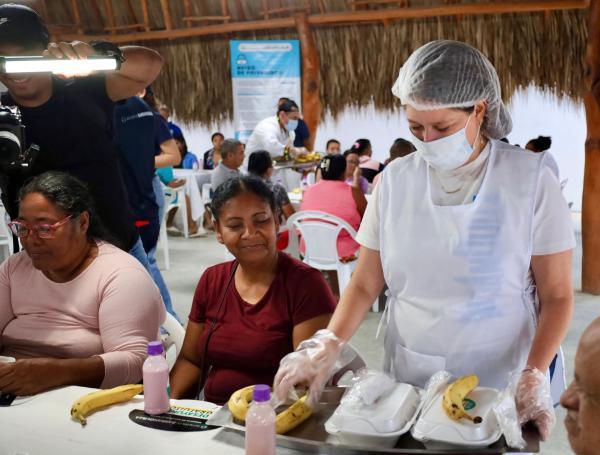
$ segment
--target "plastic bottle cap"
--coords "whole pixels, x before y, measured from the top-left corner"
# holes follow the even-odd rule
[[[147,351],[148,355],[161,355],[164,351],[162,341],[153,341],[149,343],[148,344]]]
[[[255,385],[254,389],[253,390],[253,401],[258,402],[265,402],[270,400],[270,387],[267,385],[262,384],[258,385]]]

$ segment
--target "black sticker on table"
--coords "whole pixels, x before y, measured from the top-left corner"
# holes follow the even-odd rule
[[[137,424],[154,429],[180,432],[205,431],[214,429],[219,427],[206,424],[206,419],[201,419],[187,416],[177,415],[167,413],[158,415],[148,415],[142,410],[132,410],[129,414],[129,418]]]

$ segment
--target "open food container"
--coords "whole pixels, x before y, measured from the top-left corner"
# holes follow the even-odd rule
[[[356,446],[394,447],[401,436],[409,431],[416,419],[420,408],[421,398],[420,390],[408,384],[394,384],[392,388],[381,396],[373,403],[369,405],[358,405],[344,400],[325,424],[325,430],[331,435],[336,436],[340,443]]]
[[[467,419],[453,420],[447,416],[442,406],[443,393],[438,393],[423,409],[411,432],[413,438],[424,443],[427,448],[436,448],[461,446],[475,448],[483,448],[492,445],[502,437],[502,431],[493,408],[500,392],[491,388],[478,387],[470,393],[465,401],[465,407],[471,415],[481,417],[481,423],[474,423]]]

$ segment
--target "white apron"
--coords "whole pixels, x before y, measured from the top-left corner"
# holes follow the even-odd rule
[[[392,164],[380,182],[380,251],[385,280],[389,288],[388,309],[383,317],[389,319],[385,339],[384,369],[398,380],[422,387],[430,376],[443,368],[456,376],[478,374],[482,386],[501,388],[508,383],[510,373],[525,366],[537,325],[536,295],[530,272],[534,202],[544,158],[542,154],[527,154],[500,141],[492,141],[486,172],[479,193],[472,204],[456,206],[436,206],[431,199],[429,170],[425,161],[416,154]]]

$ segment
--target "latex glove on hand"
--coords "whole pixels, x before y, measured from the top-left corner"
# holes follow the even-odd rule
[[[275,398],[280,402],[284,402],[293,387],[300,384],[305,384],[309,386],[307,404],[311,407],[315,407],[324,388],[331,375],[345,343],[329,330],[319,330],[311,338],[300,343],[296,351],[286,355],[281,361],[279,369],[275,377],[273,386]]]
[[[543,441],[548,439],[556,422],[556,417],[552,401],[550,389],[550,384],[545,374],[536,368],[527,368],[522,372],[516,388],[515,398],[519,420],[521,425],[531,421],[537,427]]]

